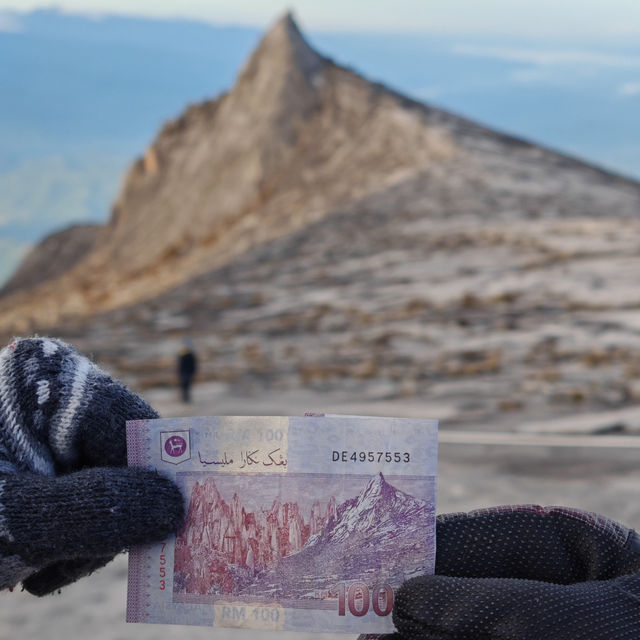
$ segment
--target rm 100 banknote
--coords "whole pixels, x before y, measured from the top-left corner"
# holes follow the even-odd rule
[[[187,516],[180,534],[152,546],[134,549],[129,556],[128,621],[319,632],[382,633],[393,631],[391,615],[395,589],[410,577],[433,572],[435,559],[435,505],[437,450],[437,421],[347,416],[310,416],[306,417],[207,417],[134,421],[127,424],[129,465],[152,467],[172,477],[184,493]]]

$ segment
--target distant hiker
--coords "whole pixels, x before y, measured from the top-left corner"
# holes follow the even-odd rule
[[[193,343],[190,338],[185,338],[182,347],[178,356],[177,366],[178,370],[179,381],[182,393],[182,399],[185,404],[191,402],[190,392],[193,379],[197,371],[197,359],[194,352]]]

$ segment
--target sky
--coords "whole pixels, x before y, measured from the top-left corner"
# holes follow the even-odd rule
[[[224,22],[264,27],[271,23],[276,15],[292,8],[303,27],[307,29],[419,32],[491,34],[549,38],[563,37],[570,40],[598,37],[631,37],[640,34],[640,2],[636,0],[347,0],[174,0],[60,0],[52,3],[39,0],[0,0],[0,8],[21,11],[54,6],[63,10],[96,14],[114,13],[164,17],[183,17],[219,23]],[[0,14],[0,30],[4,20]],[[4,24],[5,29],[11,28],[11,24]]]

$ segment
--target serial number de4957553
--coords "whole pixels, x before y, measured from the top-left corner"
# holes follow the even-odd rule
[[[338,450],[332,450],[332,462],[375,462],[398,463],[408,463],[412,460],[409,452],[386,451],[360,451]]]

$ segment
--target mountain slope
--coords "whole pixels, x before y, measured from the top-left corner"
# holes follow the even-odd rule
[[[250,249],[224,266],[195,277],[156,298],[94,317],[86,326],[68,323],[55,330],[91,350],[110,368],[139,388],[174,384],[172,359],[162,358],[179,350],[182,331],[195,335],[201,364],[200,381],[212,380],[227,394],[279,393],[307,387],[317,394],[332,392],[361,403],[344,412],[374,412],[365,402],[383,402],[376,410],[396,415],[437,415],[447,424],[512,427],[519,422],[600,410],[640,401],[640,390],[634,381],[640,368],[640,345],[637,334],[640,228],[637,188],[546,152],[497,145],[476,154],[473,168],[458,162],[410,176],[392,186],[333,210],[328,216],[293,233]],[[275,412],[291,413],[295,393]]]
[[[0,330],[9,333],[46,329],[73,340],[137,389],[174,384],[174,356],[184,332],[194,333],[201,358],[200,380],[212,380],[230,393],[314,389],[366,400],[394,401],[397,414],[411,410],[405,401],[437,403],[438,416],[456,424],[513,428],[514,423],[640,402],[637,274],[640,267],[640,185],[559,154],[497,133],[437,109],[418,104],[335,65],[308,49],[288,17],[267,35],[229,95],[191,109],[164,130],[145,157],[131,171],[110,224],[101,231],[92,251],[65,276],[0,300]]]
[[[413,497],[395,488],[386,481],[381,473],[372,478],[360,494],[339,505],[335,517],[297,553],[281,558],[274,567],[259,575],[256,580],[242,590],[242,595],[269,597],[276,592],[279,599],[312,598],[315,591],[335,592],[338,584],[359,580],[369,585],[386,584],[397,586],[413,575],[422,575],[431,571],[435,550],[428,544],[435,527],[434,505]]]
[[[0,296],[5,296],[15,292],[33,288],[45,281],[53,279],[68,271],[88,253],[94,245],[100,229],[100,225],[75,225],[51,234],[46,237],[28,253],[16,271],[0,290]]]
[[[148,151],[130,170],[109,222],[86,258],[60,279],[0,302],[0,330],[56,325],[62,318],[81,317],[153,297],[193,276],[230,261],[248,249],[300,229],[334,211],[414,178],[423,182],[421,198],[430,200],[428,181],[451,181],[451,177],[476,182],[480,191],[491,190],[515,168],[522,184],[508,187],[521,202],[513,205],[521,209],[532,194],[529,182],[553,166],[555,185],[550,185],[555,195],[570,187],[572,171],[583,175],[578,188],[605,186],[610,203],[624,216],[635,210],[638,200],[638,186],[573,160],[493,132],[442,111],[416,103],[373,83],[319,55],[309,47],[288,14],[267,33],[228,94],[189,109],[179,119],[166,125]],[[495,159],[501,162],[495,169],[506,174],[489,176]]]
[[[325,215],[331,209],[397,180],[408,170],[445,162],[453,155],[455,146],[440,127],[425,127],[424,114],[417,104],[403,104],[403,99],[320,56],[307,45],[290,16],[286,16],[269,31],[241,73],[232,91],[216,100],[188,109],[182,117],[166,126],[142,159],[131,168],[109,222],[90,256],[57,285],[38,290],[40,309],[29,307],[29,296],[24,296],[25,306],[13,299],[13,317],[33,315],[37,324],[66,314],[85,314],[152,296],[261,242],[287,233]],[[49,289],[70,292],[43,311]]]
[[[230,503],[224,502],[212,477],[196,483],[192,491],[186,521],[177,539],[175,559],[176,573],[175,592],[189,595],[220,594],[284,599],[317,598],[316,592],[335,593],[338,583],[362,580],[372,587],[382,581],[397,587],[411,573],[419,574],[431,570],[435,549],[428,543],[435,526],[434,505],[395,489],[380,473],[370,479],[360,493],[336,506],[336,496],[325,496],[326,505],[314,502],[308,524],[304,521],[305,495],[299,495],[299,502],[281,502],[276,498],[270,508],[253,511],[247,510],[236,493]]]

